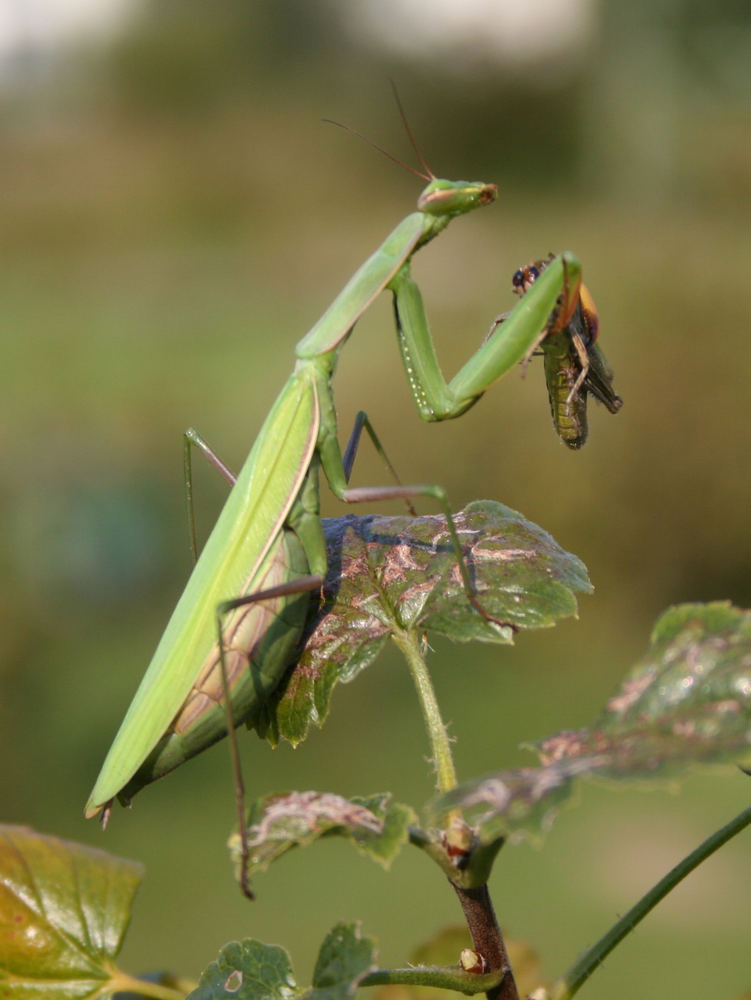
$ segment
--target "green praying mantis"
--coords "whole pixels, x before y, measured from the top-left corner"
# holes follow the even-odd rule
[[[340,350],[373,300],[386,288],[393,293],[397,334],[406,376],[421,418],[433,421],[455,418],[470,408],[490,386],[529,354],[547,325],[566,281],[579,282],[580,264],[570,252],[553,259],[504,324],[489,337],[448,383],[442,374],[430,336],[420,291],[410,274],[411,257],[444,230],[453,219],[496,200],[495,184],[437,179],[420,157],[427,183],[416,206],[355,273],[331,305],[297,345],[295,368],[269,412],[176,606],[101,769],[84,813],[107,821],[115,798],[126,804],[136,792],[223,737],[235,725],[252,722],[293,661],[307,614],[326,575],[326,550],[320,517],[319,470],[323,470],[334,496],[347,503],[421,497],[432,498],[443,510],[467,597],[491,628],[509,627],[489,618],[475,595],[444,490],[437,485],[398,485],[350,488],[349,477],[360,433],[364,427],[380,451],[380,444],[365,414],[358,415],[350,443],[343,456],[337,439],[337,421],[331,383]],[[221,471],[224,467],[194,431],[186,437],[201,448]]]

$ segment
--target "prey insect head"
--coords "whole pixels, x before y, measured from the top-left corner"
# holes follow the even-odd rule
[[[521,295],[528,291],[534,282],[539,278],[542,273],[555,258],[555,254],[551,252],[546,259],[536,260],[525,266],[520,267],[513,276],[512,281],[512,289],[516,294]]]
[[[549,334],[563,330],[578,316],[579,320],[577,326],[587,326],[587,316],[582,310],[580,295],[583,287],[579,278],[571,285],[569,278],[566,258],[564,254],[562,258],[564,277],[563,289],[556,306],[548,322],[547,330]],[[512,291],[522,297],[556,258],[551,252],[546,259],[537,260],[517,269],[512,278]],[[591,296],[587,293],[588,301],[591,305],[595,324],[593,336],[586,330],[586,342],[592,342],[596,333],[596,324],[597,316]]]
[[[544,267],[544,262],[539,262],[519,268],[514,274],[512,280],[512,289],[516,294],[523,295],[539,277]]]

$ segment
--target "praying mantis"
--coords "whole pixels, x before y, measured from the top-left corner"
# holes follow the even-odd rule
[[[398,485],[350,488],[349,477],[360,433],[364,427],[380,451],[380,444],[366,416],[360,413],[344,456],[337,439],[337,420],[331,384],[339,353],[360,317],[384,289],[393,293],[397,335],[406,375],[421,418],[432,421],[456,418],[476,403],[485,390],[524,358],[544,331],[566,281],[579,282],[580,264],[571,253],[554,258],[500,328],[488,338],[448,383],[441,372],[429,332],[421,294],[409,271],[412,257],[458,217],[495,201],[498,187],[489,183],[445,180],[434,176],[420,156],[427,184],[417,200],[417,210],[406,216],[352,277],[328,309],[296,346],[294,369],[267,416],[177,604],[105,760],[84,812],[88,818],[100,814],[106,824],[115,797],[125,804],[140,789],[223,737],[233,725],[252,721],[293,661],[307,613],[326,575],[326,549],[320,518],[319,473],[322,469],[334,496],[347,503],[421,497],[432,498],[443,510],[467,598],[493,629],[509,627],[489,618],[474,592],[444,489],[435,485]],[[220,469],[224,468],[194,431],[187,434]]]

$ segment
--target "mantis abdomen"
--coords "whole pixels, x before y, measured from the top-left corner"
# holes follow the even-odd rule
[[[310,594],[304,592],[273,597],[238,608],[226,615],[222,633],[228,684],[231,694],[232,716],[236,725],[244,723],[252,727],[285,671],[292,663],[300,640],[310,601]],[[175,718],[144,762],[120,792],[118,798],[125,804],[141,789],[223,738],[227,732],[227,715],[224,702],[219,647],[216,643],[207,657],[188,695]],[[285,529],[268,555],[263,569],[253,582],[253,590],[267,590],[308,573],[308,561],[297,534]]]

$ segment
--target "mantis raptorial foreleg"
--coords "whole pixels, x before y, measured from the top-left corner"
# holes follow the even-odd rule
[[[429,421],[452,419],[462,414],[479,400],[483,393],[518,363],[526,358],[545,336],[551,313],[556,309],[561,288],[567,275],[580,276],[580,266],[573,254],[565,253],[551,262],[551,267],[537,285],[535,298],[525,298],[505,319],[502,328],[497,320],[480,347],[450,381],[446,381],[439,365],[430,334],[421,293],[411,276],[408,262],[399,270],[388,286],[394,294],[394,307],[399,343],[409,384],[421,417]]]

